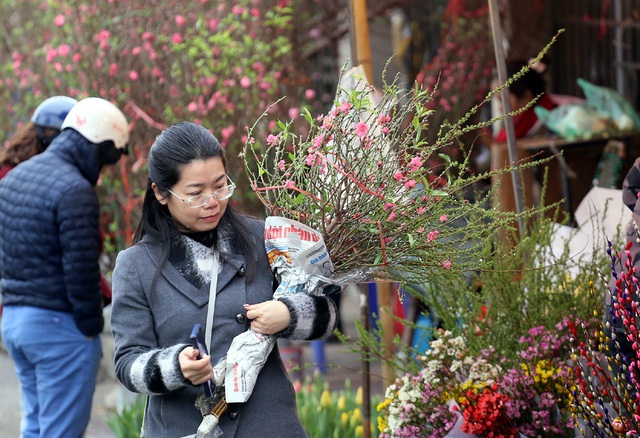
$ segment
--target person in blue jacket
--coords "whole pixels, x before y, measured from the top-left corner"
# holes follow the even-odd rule
[[[102,353],[100,335],[104,325],[100,279],[99,254],[101,245],[99,223],[99,204],[95,187],[103,166],[115,164],[125,152],[129,138],[128,124],[125,116],[115,105],[103,99],[91,97],[80,101],[70,110],[61,127],[62,131],[43,153],[19,164],[0,181],[0,283],[3,299],[2,338],[15,367],[21,390],[21,437],[76,438],[82,437],[89,421],[97,374]]]

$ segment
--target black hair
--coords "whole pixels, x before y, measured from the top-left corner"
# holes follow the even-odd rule
[[[226,171],[227,163],[224,152],[219,142],[211,132],[202,126],[189,122],[182,122],[171,126],[158,135],[149,152],[148,161],[149,177],[143,202],[141,219],[134,235],[134,243],[140,242],[144,236],[148,236],[152,243],[160,245],[164,251],[164,258],[158,268],[158,273],[168,258],[172,239],[181,234],[175,225],[167,206],[159,203],[151,186],[154,182],[161,193],[174,186],[179,180],[184,167],[194,161],[220,157]],[[221,220],[227,219],[236,232],[240,246],[247,260],[253,260],[257,259],[255,246],[251,244],[252,240],[247,221],[244,216],[235,212],[230,202]],[[255,263],[247,263],[246,269],[248,279],[252,278]],[[213,242],[217,242],[217,234],[214,229]]]
[[[534,97],[545,92],[546,84],[542,74],[530,67],[527,72],[509,86],[509,91],[517,97],[521,98],[525,95],[526,91],[530,91]],[[523,61],[512,61],[507,64],[507,73],[508,77],[511,77],[520,71],[523,67],[529,65]]]

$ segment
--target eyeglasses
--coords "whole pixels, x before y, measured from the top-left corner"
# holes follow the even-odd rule
[[[166,190],[174,196],[186,203],[188,207],[193,208],[199,208],[207,204],[207,203],[211,197],[219,202],[229,198],[233,195],[234,189],[237,187],[227,175],[227,179],[230,184],[216,190],[210,194],[201,194],[190,197],[186,199],[176,194],[167,188]]]

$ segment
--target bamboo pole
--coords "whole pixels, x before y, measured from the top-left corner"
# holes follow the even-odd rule
[[[351,40],[353,64],[355,66],[362,65],[366,79],[369,84],[373,84],[373,77],[371,63],[371,55],[366,6],[366,0],[351,0],[349,3],[351,15]],[[362,378],[363,398],[363,410],[362,415],[363,437],[371,437],[371,406],[370,351],[365,348],[361,353],[361,358],[363,370]],[[369,321],[368,284],[360,284],[360,299],[361,321],[365,330],[369,332]]]
[[[507,80],[506,63],[502,45],[503,35],[500,23],[499,15],[499,11],[496,0],[488,0],[489,12],[498,79],[500,85],[504,84]],[[517,170],[511,172],[513,186],[516,211],[519,215],[518,222],[520,238],[523,239],[526,234],[525,224],[524,219],[521,215],[524,209],[521,173]],[[510,164],[517,162],[519,158],[516,144],[514,127],[512,118],[508,117],[503,120],[506,132],[508,153]],[[503,108],[503,113],[511,112],[511,107],[509,97],[509,90],[506,88],[501,91],[501,97]]]
[[[366,4],[366,0],[351,0],[353,41],[354,61],[354,66],[362,65],[364,70],[366,79],[369,84],[374,84],[371,60],[371,54],[367,12]]]

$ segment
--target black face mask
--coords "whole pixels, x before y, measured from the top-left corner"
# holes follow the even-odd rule
[[[99,151],[99,155],[101,167],[107,165],[113,165],[117,163],[120,159],[122,155],[127,153],[126,146],[123,148],[116,148],[114,143],[111,141],[105,141],[105,142],[98,144]]]
[[[56,131],[56,133],[51,135],[47,136],[44,135],[44,130],[45,129],[40,126],[36,126],[36,135],[38,139],[41,143],[43,147],[43,149],[46,149],[51,143],[60,133],[60,131]]]

